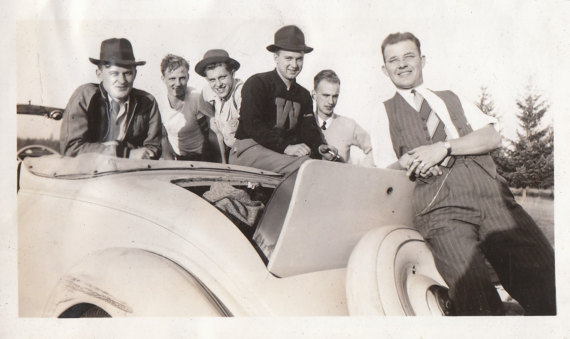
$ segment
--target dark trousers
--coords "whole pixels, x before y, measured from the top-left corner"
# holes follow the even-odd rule
[[[449,294],[458,315],[483,315],[504,314],[501,300],[491,280],[485,258],[492,265],[506,291],[521,304],[527,315],[556,315],[554,260],[554,250],[536,224],[515,200],[507,185],[499,178],[494,178],[468,157],[458,159],[451,169],[444,169],[444,175],[430,179],[428,183],[419,181],[414,192],[415,225],[432,250],[438,270],[450,288]]]

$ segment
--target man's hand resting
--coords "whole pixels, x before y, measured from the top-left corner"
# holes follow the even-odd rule
[[[331,161],[345,161],[338,155],[338,151],[336,147],[329,145],[324,144],[319,146],[319,152],[321,155],[323,159]]]
[[[141,148],[134,149],[130,151],[129,156],[130,159],[150,159],[151,155],[152,157],[152,152],[146,148],[145,147],[141,147]]]
[[[301,144],[289,145],[285,148],[284,153],[285,154],[287,155],[300,157],[303,156],[310,155],[311,151],[309,147],[306,144],[302,143]]]

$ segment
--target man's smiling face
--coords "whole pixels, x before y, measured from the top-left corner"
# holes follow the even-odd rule
[[[165,73],[162,77],[162,79],[166,86],[168,91],[168,95],[179,98],[180,100],[184,100],[187,86],[189,78],[188,69],[184,65],[173,70],[166,70]]]
[[[301,71],[303,67],[304,56],[304,52],[299,52],[280,50],[274,53],[274,58],[278,72],[280,73],[282,77],[291,81],[295,79]]]
[[[416,45],[410,40],[406,40],[386,46],[384,52],[384,66],[382,66],[383,72],[391,79],[395,86],[401,89],[409,89],[414,88],[423,83],[422,69],[425,62],[425,57],[421,56]]]
[[[126,66],[126,67],[115,65],[103,65],[96,69],[96,74],[99,80],[103,85],[104,88],[113,99],[120,102],[127,100],[129,94],[133,87],[133,85],[136,75],[136,66]]]
[[[234,74],[228,70],[228,67],[224,64],[220,64],[214,68],[205,70],[205,77],[209,84],[212,90],[222,99],[227,98],[230,94],[233,86],[234,80]]]

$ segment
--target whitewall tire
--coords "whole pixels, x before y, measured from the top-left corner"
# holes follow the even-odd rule
[[[451,304],[448,299],[446,284],[436,269],[432,254],[421,235],[414,229],[404,226],[395,225],[379,227],[368,232],[359,242],[351,254],[347,267],[347,300],[350,315],[444,315],[452,313]]]

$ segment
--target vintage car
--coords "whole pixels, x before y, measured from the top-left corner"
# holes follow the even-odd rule
[[[55,155],[25,158],[19,167],[18,203],[19,215],[19,315],[28,317],[136,316],[355,315],[386,314],[390,315],[443,314],[450,311],[445,285],[434,266],[431,254],[419,234],[411,228],[410,196],[413,186],[403,173],[393,170],[361,167],[323,161],[308,161],[294,174],[286,176],[249,168],[212,163],[122,159],[91,154],[71,158]],[[221,187],[221,194],[207,195]]]
[[[23,317],[175,316],[312,315],[403,315],[448,314],[452,312],[444,283],[434,266],[432,255],[419,234],[412,229],[411,196],[413,185],[402,172],[388,169],[368,168],[323,161],[308,161],[296,172],[288,176],[250,168],[215,163],[156,160],[133,160],[86,154],[71,158],[58,155],[59,124],[63,109],[28,104],[18,106],[18,255],[19,315]]]

